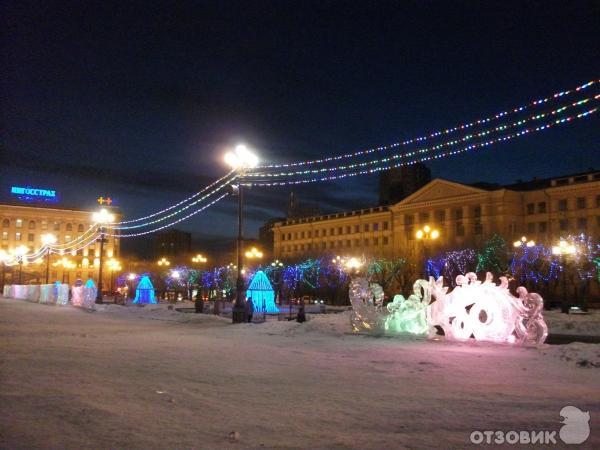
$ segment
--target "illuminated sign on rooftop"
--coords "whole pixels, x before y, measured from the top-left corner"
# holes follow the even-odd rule
[[[57,190],[38,188],[29,187],[11,186],[11,194],[20,200],[25,201],[32,202],[36,201],[51,202],[58,202],[58,197],[56,191]]]

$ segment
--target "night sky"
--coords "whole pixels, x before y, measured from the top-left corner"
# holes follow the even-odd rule
[[[2,73],[0,198],[6,199],[11,184],[57,188],[65,205],[91,208],[100,194],[116,199],[128,219],[145,215],[185,198],[228,170],[222,162],[223,151],[241,140],[257,150],[265,161],[288,161],[358,150],[395,141],[476,119],[597,78],[600,73],[600,2],[547,2],[436,2],[222,1],[208,2],[73,2],[5,1],[0,12],[2,30]],[[597,117],[561,128],[430,164],[434,176],[462,182],[484,181],[502,183],[571,173],[600,167],[600,129]],[[293,189],[301,200],[318,203],[324,213],[376,205],[376,176]],[[177,227],[193,232],[196,240],[209,240],[212,247],[228,241],[235,232],[234,199],[227,199],[223,204]],[[284,215],[289,188],[254,189],[248,196],[248,232],[252,236],[266,219]]]

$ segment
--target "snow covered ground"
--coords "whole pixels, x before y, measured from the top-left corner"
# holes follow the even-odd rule
[[[348,335],[348,313],[314,316],[305,324],[272,319],[264,324],[230,325],[230,320],[214,316],[178,313],[163,304],[145,307],[101,305],[95,313],[72,307],[56,307],[0,298],[0,415],[0,448],[78,448],[319,449],[469,448],[469,434],[475,430],[560,430],[560,409],[569,404],[590,412],[592,435],[581,448],[600,448],[600,369],[600,344],[576,344],[527,348],[467,343],[457,344]],[[228,434],[233,431],[240,433],[237,442],[229,442]]]

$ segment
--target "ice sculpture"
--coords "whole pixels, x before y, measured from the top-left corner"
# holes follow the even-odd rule
[[[247,291],[247,296],[252,299],[254,312],[267,313],[275,314],[279,312],[279,310],[275,304],[274,297],[274,292],[270,283],[267,277],[263,271],[257,271],[253,277]]]
[[[431,335],[435,333],[435,326],[441,327],[447,340],[466,340],[472,337],[478,341],[485,341],[530,344],[542,344],[547,337],[547,327],[542,316],[543,300],[538,294],[530,293],[522,286],[517,289],[519,297],[514,297],[509,291],[507,277],[501,277],[499,286],[493,283],[493,276],[488,271],[484,283],[478,280],[473,272],[456,276],[456,287],[448,294],[448,288],[443,286],[443,278],[430,279],[431,292],[436,300],[427,307],[427,317]]]
[[[55,285],[55,292],[56,304],[60,306],[64,306],[68,304],[69,298],[69,288],[68,284],[56,282]]]
[[[350,319],[353,332],[359,332],[380,333],[383,328],[382,323],[382,319],[381,308],[383,304],[384,294],[383,290],[379,284],[375,283],[370,284],[366,278],[362,277],[356,277],[351,280],[349,290],[349,295],[352,308]]]
[[[401,334],[405,333],[412,334],[419,334],[423,335],[427,334],[428,328],[426,311],[431,299],[431,292],[430,283],[425,280],[417,280],[413,286],[413,293],[406,299],[401,295],[395,295],[393,301],[387,304],[387,309],[389,313],[384,320],[384,327],[386,334]]]
[[[82,306],[93,310],[97,294],[97,287],[92,279],[88,279],[84,285],[83,294],[83,299]]]
[[[155,298],[154,288],[150,279],[147,275],[143,275],[136,289],[136,295],[133,304],[156,304],[157,302]]]

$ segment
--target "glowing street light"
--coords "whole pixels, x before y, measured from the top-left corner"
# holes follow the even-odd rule
[[[236,300],[233,307],[232,318],[232,323],[242,323],[244,319],[245,306],[243,297],[244,283],[242,271],[243,239],[243,186],[241,182],[236,186],[232,186],[233,190],[238,196],[238,225],[237,248],[237,269],[236,292]],[[244,144],[238,144],[233,151],[225,154],[224,159],[225,163],[240,174],[242,174],[247,170],[256,167],[259,161],[258,156],[252,152]]]
[[[46,260],[46,284],[49,284],[49,276],[50,254],[50,246],[56,243],[58,241],[57,240],[56,236],[50,233],[46,233],[48,234],[43,234],[41,237],[42,244],[47,247]]]
[[[22,245],[20,245],[14,250],[14,254],[17,258],[19,261],[19,285],[21,284],[22,280],[22,268],[25,257],[26,254],[28,250],[26,246]]]
[[[530,247],[530,248],[535,246],[535,241],[526,239],[526,236],[522,236],[520,240],[513,242],[513,246],[517,248],[523,246]]]
[[[111,258],[108,262],[108,267],[110,271],[110,289],[109,287],[111,294],[113,291],[113,276],[115,271],[119,271],[122,270],[121,264],[118,260]]]
[[[163,257],[156,263],[160,266],[170,266],[170,261]]]
[[[271,266],[275,268],[279,267],[283,267],[285,265],[282,262],[277,259],[271,263]]]
[[[422,241],[423,245],[423,258],[425,263],[424,265],[425,267],[428,259],[428,255],[427,252],[428,248],[426,244],[430,241],[435,240],[439,238],[440,234],[439,230],[432,228],[428,225],[426,225],[421,229],[417,230],[415,234],[417,240]],[[424,277],[427,278],[427,271],[428,270],[424,269]]]
[[[207,262],[207,258],[202,255],[203,254],[199,254],[192,258],[192,262],[197,263],[205,263]]]
[[[256,248],[257,247],[252,247],[251,250],[245,252],[245,257],[251,259],[260,259],[263,257],[263,253]]]

